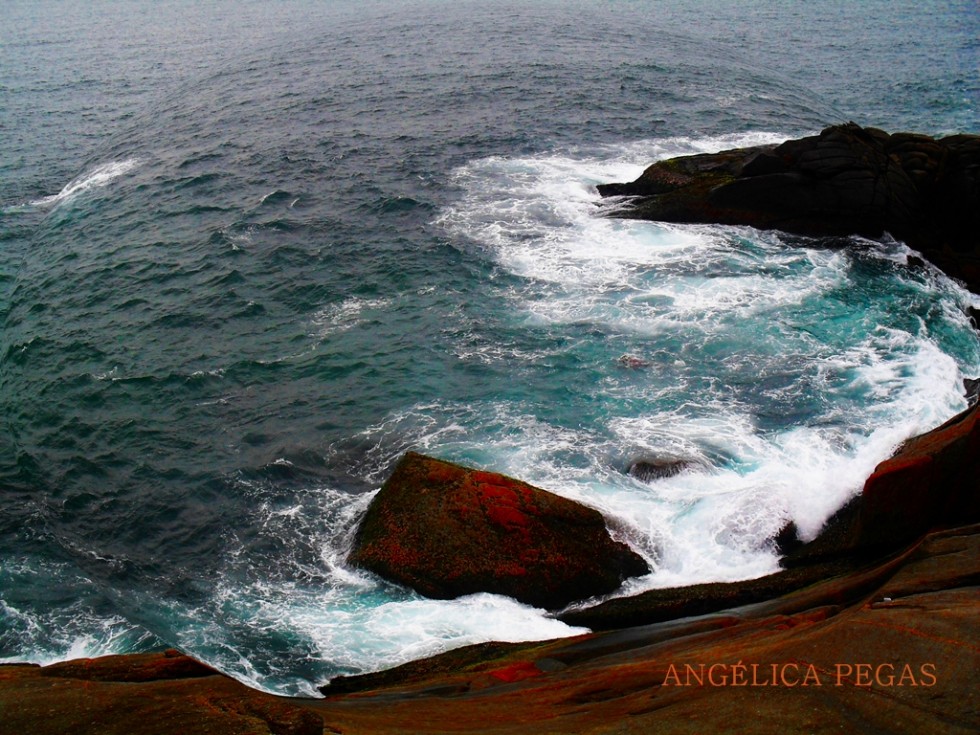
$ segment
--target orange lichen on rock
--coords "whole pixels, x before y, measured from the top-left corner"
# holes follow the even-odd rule
[[[490,671],[489,675],[498,680],[507,683],[511,683],[542,675],[543,672],[535,666],[533,662],[518,662],[507,666]]]
[[[475,470],[410,452],[402,459],[372,503],[358,532],[349,562],[435,598],[450,598],[482,591],[503,594],[535,606],[556,609],[573,601],[612,592],[628,577],[647,573],[648,567],[638,555],[609,536],[603,517],[595,510],[514,479],[491,472]]]

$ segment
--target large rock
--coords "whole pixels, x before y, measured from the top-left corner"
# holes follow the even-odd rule
[[[473,470],[415,453],[406,454],[373,501],[359,529],[349,562],[431,597],[445,599],[478,592],[500,593],[534,606],[556,610],[575,600],[613,592],[627,577],[645,574],[650,570],[642,558],[609,536],[603,517],[597,511],[501,474]]]
[[[763,146],[676,158],[652,164],[635,182],[599,186],[602,196],[630,196],[638,199],[611,212],[614,216],[686,223],[712,223],[745,225],[815,236],[843,236],[854,234],[876,237],[886,231],[919,250],[950,275],[963,279],[974,292],[980,290],[980,246],[974,234],[980,229],[980,135],[959,135],[938,139],[907,133],[892,134],[851,124],[829,127],[817,135],[789,141],[777,146]]]

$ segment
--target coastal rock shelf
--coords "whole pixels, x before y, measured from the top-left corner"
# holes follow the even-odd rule
[[[499,593],[538,607],[557,609],[573,601],[612,592],[628,577],[645,574],[650,570],[642,558],[609,536],[603,517],[593,509],[500,474],[473,470],[415,453],[407,453],[374,499],[359,529],[349,562],[435,598],[451,598],[478,592]]]
[[[980,230],[980,135],[957,135],[936,139],[914,133],[890,133],[849,123],[824,129],[820,134],[782,143],[670,159],[652,164],[634,182],[599,185],[600,195],[631,198],[609,212],[612,216],[670,222],[744,225],[814,236],[845,236],[855,234],[876,238],[886,232],[919,251],[954,278],[962,279],[974,293],[980,290],[980,247],[975,234]]]
[[[0,714],[6,730],[44,735],[248,733],[290,735],[329,733],[574,733],[728,732],[735,721],[741,733],[806,732],[878,732],[941,735],[976,732],[979,702],[975,679],[980,657],[976,644],[977,586],[980,582],[980,526],[968,526],[929,535],[895,557],[760,604],[699,617],[549,642],[473,646],[376,674],[350,678],[324,690],[327,700],[285,699],[254,691],[175,652],[106,658],[42,667],[27,665],[0,666]]]
[[[478,645],[364,676],[340,677],[320,688],[326,700],[285,699],[255,691],[176,651],[74,661],[43,667],[25,664],[0,665],[0,722],[5,733],[278,733],[575,733],[726,732],[734,725],[743,733],[799,732],[976,733],[979,722],[977,620],[980,609],[980,406],[973,406],[932,431],[909,440],[869,477],[860,496],[837,512],[814,541],[802,545],[789,526],[775,541],[785,553],[783,571],[757,580],[661,590],[560,614],[563,620],[600,631],[560,641]],[[672,159],[652,165],[635,183],[600,186],[602,195],[620,197],[607,211],[614,216],[668,221],[740,224],[817,236],[892,234],[980,292],[980,136],[963,135],[936,139],[846,125],[789,143]],[[601,514],[517,480],[408,453],[376,497],[358,533],[350,562],[436,598],[491,591],[554,610],[574,601],[614,591],[626,578],[649,571],[644,560],[610,537]],[[684,467],[656,460],[637,467],[652,478]]]

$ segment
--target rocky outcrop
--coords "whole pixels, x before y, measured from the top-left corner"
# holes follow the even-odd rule
[[[852,123],[828,128],[818,135],[789,141],[777,146],[763,146],[676,158],[652,164],[634,183],[599,185],[600,195],[637,197],[610,212],[614,216],[683,223],[712,223],[744,225],[814,236],[843,236],[855,234],[878,238],[885,231],[920,251],[951,276],[962,279],[974,291],[980,291],[980,246],[975,234],[980,230],[980,135],[957,135],[939,139],[908,133],[889,134],[874,128],[863,128]]]
[[[43,667],[25,664],[0,666],[0,731],[38,735],[135,735],[157,733],[244,735],[320,735],[331,730],[318,713],[289,700],[257,692],[172,649],[165,652],[75,660]]]
[[[977,586],[980,581],[980,527],[974,526],[932,534],[900,555],[762,603],[711,615],[558,641],[501,648],[465,649],[431,661],[427,670],[393,670],[383,679],[365,676],[360,693],[335,696],[329,691],[320,711],[357,723],[360,732],[398,731],[399,724],[412,723],[415,732],[707,733],[737,731],[741,733],[808,732],[865,732],[935,734],[976,732],[979,701],[975,681],[980,655],[976,642]],[[357,689],[355,681],[345,681],[347,691]]]
[[[650,571],[643,559],[609,536],[603,517],[593,509],[500,474],[478,471],[410,452],[401,460],[372,503],[359,529],[348,562],[431,597],[445,599],[478,592],[500,593],[537,607],[558,609],[573,601],[608,593],[618,588],[626,578]]]
[[[975,679],[980,663],[976,634],[980,572],[980,526],[968,526],[931,534],[898,555],[766,601],[709,615],[547,642],[477,645],[380,673],[347,678],[323,690],[326,700],[288,700],[257,692],[174,652],[107,658],[42,667],[27,665],[0,665],[0,718],[5,732],[39,735],[158,735],[180,733],[311,735],[321,733],[651,733],[730,732],[735,722],[739,733],[808,732],[877,732],[940,735],[976,733],[980,700]]]

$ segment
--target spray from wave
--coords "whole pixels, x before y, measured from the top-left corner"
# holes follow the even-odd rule
[[[70,201],[89,191],[107,186],[114,180],[128,173],[137,167],[141,161],[137,158],[131,158],[120,161],[113,161],[101,164],[77,177],[67,184],[56,194],[30,202],[28,206],[39,207],[55,207]]]

